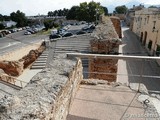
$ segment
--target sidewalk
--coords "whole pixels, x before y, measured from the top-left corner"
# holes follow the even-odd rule
[[[23,72],[24,73],[17,78],[18,80],[25,81],[23,82],[22,83],[23,88],[24,87],[28,84],[26,83],[30,83],[29,82],[32,78],[34,76],[41,71],[43,70],[41,69],[31,69],[33,70],[29,69],[27,69]],[[15,85],[16,85],[21,87],[21,83],[18,81],[16,81]],[[24,82],[25,82],[25,83],[24,84]]]
[[[81,85],[81,86],[75,97],[67,119],[68,120],[131,120],[129,119],[136,120],[144,120],[149,117],[144,116],[147,115],[153,115],[150,119],[154,120],[158,119],[159,115],[158,114],[153,106],[148,106],[144,104],[141,103],[137,100],[140,94],[136,92],[131,90],[129,87],[123,86],[119,86],[115,87],[107,85]],[[141,116],[140,118],[137,116]]]

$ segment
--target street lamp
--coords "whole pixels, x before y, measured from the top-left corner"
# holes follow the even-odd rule
[[[99,9],[98,8],[94,9],[96,10],[96,26],[98,23],[97,24],[98,21],[97,16],[98,18]]]

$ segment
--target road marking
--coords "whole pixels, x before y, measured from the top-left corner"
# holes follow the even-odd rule
[[[1,49],[2,49],[15,45],[19,43],[20,42],[17,42],[13,43],[7,43],[9,44],[5,46],[0,48]]]

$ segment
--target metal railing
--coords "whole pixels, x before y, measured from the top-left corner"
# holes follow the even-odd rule
[[[160,61],[160,57],[139,56],[132,56],[114,55],[95,54],[91,54],[73,53],[67,53],[67,57],[69,58],[78,57],[82,59],[82,64],[84,60],[89,61],[85,63],[84,62],[83,66],[87,67],[85,71],[83,71],[84,74],[88,74],[85,76],[87,76],[90,74],[110,75],[112,75],[116,76],[116,81],[119,79],[118,83],[119,82],[125,81],[124,79],[128,80],[128,83],[133,83],[144,84],[147,88],[150,93],[150,91],[153,93],[160,93],[160,67],[157,61]],[[114,72],[104,71],[105,70],[99,71],[93,71],[88,68],[92,65],[88,63],[95,60],[99,60],[98,59],[104,60],[108,59],[113,60],[117,60],[117,71],[113,73]],[[97,63],[95,66],[101,67],[101,64]],[[104,67],[103,65],[105,64],[102,64],[103,68]]]
[[[9,84],[22,88],[27,84],[27,82],[20,80],[15,77],[4,74],[1,74],[0,77],[0,81],[6,82],[6,84]]]

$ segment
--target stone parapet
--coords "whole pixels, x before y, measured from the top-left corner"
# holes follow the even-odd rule
[[[117,33],[120,39],[121,38],[122,38],[121,23],[120,20],[118,17],[111,16],[110,18],[112,22]]]
[[[121,44],[121,40],[120,40],[118,35],[112,22],[110,18],[108,17],[101,16],[100,20],[101,22],[96,28],[96,29],[93,34],[94,34],[95,37],[96,38],[91,41],[90,42],[91,48],[91,52],[95,54],[97,53],[100,54],[118,54],[119,46]],[[113,73],[116,74],[117,72],[117,60],[111,60],[113,59],[108,60],[104,59],[92,59],[94,60],[89,60],[89,71],[88,78],[97,79],[101,79],[106,80],[110,82],[112,82],[116,80],[116,75],[113,75]]]
[[[65,120],[67,115],[74,96],[80,83],[83,78],[82,71],[82,64],[80,59],[71,60],[65,58],[67,57],[63,54],[59,55],[56,55],[50,63],[50,67],[45,69],[41,72],[39,73],[35,76],[33,78],[27,86],[13,96],[12,97],[6,96],[4,98],[0,99],[0,119],[7,120]]]

